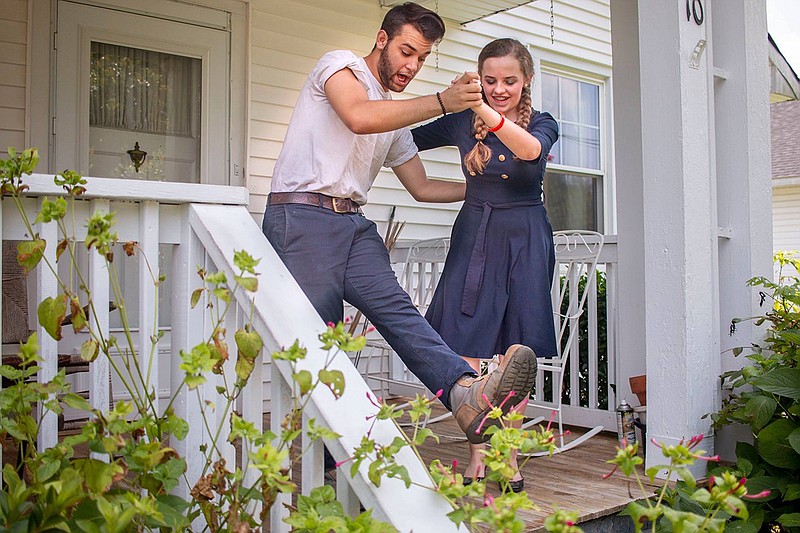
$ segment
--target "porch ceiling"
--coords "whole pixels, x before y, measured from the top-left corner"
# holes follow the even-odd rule
[[[508,10],[512,8],[531,3],[536,0],[417,0],[417,3],[437,12],[443,18],[463,24],[475,21],[490,15]],[[381,6],[389,8],[402,3],[408,0],[379,0]]]

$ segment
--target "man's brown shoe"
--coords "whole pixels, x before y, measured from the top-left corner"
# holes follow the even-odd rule
[[[522,345],[512,345],[507,351],[499,367],[489,374],[481,377],[462,376],[454,385],[450,393],[450,403],[454,417],[470,442],[476,444],[484,442],[489,439],[489,435],[485,435],[485,429],[492,425],[500,425],[499,419],[484,419],[493,406],[498,407],[502,403],[502,410],[504,414],[517,405],[527,396],[534,384],[537,367],[536,356],[532,349]],[[484,394],[488,398],[489,404],[483,399]],[[513,390],[514,395],[507,398]]]

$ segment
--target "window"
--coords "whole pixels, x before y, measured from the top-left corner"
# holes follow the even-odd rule
[[[541,76],[542,110],[550,112],[559,124],[560,137],[551,150],[544,183],[545,201],[554,230],[585,229],[603,232],[603,186],[604,170],[600,105],[601,83],[586,81],[554,73],[543,72]]]

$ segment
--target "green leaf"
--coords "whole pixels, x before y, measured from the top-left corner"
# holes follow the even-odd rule
[[[99,342],[93,339],[88,339],[82,343],[81,348],[81,352],[80,354],[82,359],[89,362],[92,362],[96,360],[99,354]]]
[[[195,290],[194,290],[191,297],[191,308],[194,309],[197,305],[200,299],[200,298],[205,290],[205,288],[199,288]]]
[[[800,455],[800,428],[797,428],[788,435],[788,441],[792,448]]]
[[[800,369],[780,367],[771,370],[753,381],[754,385],[765,391],[782,396],[788,397],[796,400],[800,400]]]
[[[800,455],[789,445],[788,436],[798,428],[797,424],[787,419],[780,419],[770,424],[758,433],[757,437],[758,449],[763,459],[771,465],[786,468],[792,469],[800,467]]]
[[[319,380],[328,387],[337,399],[340,398],[344,391],[345,385],[344,376],[342,372],[338,370],[328,370],[324,369],[319,371]]]
[[[87,412],[93,410],[88,400],[77,394],[73,393],[66,393],[61,399],[66,405],[72,408]]]
[[[44,251],[46,247],[46,241],[38,237],[30,241],[22,241],[17,246],[17,260],[24,272],[26,274],[32,271],[38,264],[43,256]]]
[[[748,478],[745,484],[746,492],[751,495],[760,493],[766,490],[770,491],[769,495],[763,498],[759,498],[755,501],[762,502],[772,500],[778,497],[780,491],[778,490],[779,478],[768,476],[758,476],[756,477]]]
[[[800,344],[800,331],[796,330],[783,330],[776,333],[782,338],[788,342],[795,344]]]
[[[56,340],[62,339],[61,332],[61,326],[66,315],[67,299],[67,295],[60,295],[55,298],[49,297],[44,299],[39,305],[37,310],[37,314],[40,325],[45,329],[50,336]]]
[[[69,244],[69,240],[68,239],[64,239],[60,241],[59,242],[56,248],[56,261],[58,261],[60,257],[67,248]]]
[[[253,371],[255,367],[254,361],[248,359],[244,357],[238,357],[236,361],[235,370],[238,379],[244,382],[248,380]]]
[[[187,531],[190,529],[190,524],[184,514],[185,510],[189,508],[189,503],[181,498],[173,495],[160,494],[155,496],[157,512],[161,513],[163,522],[173,530],[178,531],[182,530]]]
[[[427,438],[431,437],[435,438],[438,443],[438,438],[432,430],[428,428],[420,428],[418,431],[414,440],[414,445],[418,446],[422,445]]]
[[[745,415],[750,420],[750,424],[754,431],[758,431],[770,422],[777,406],[777,402],[773,397],[759,395],[751,398],[748,401],[745,408]]]
[[[190,427],[187,421],[171,412],[167,416],[164,422],[163,429],[181,441],[188,435]]]
[[[800,484],[796,483],[792,483],[787,486],[783,499],[783,501],[792,501],[800,499]]]
[[[248,331],[241,329],[236,332],[234,336],[238,349],[239,358],[244,357],[252,361],[255,360],[263,347],[263,341],[260,335],[255,331]]]
[[[620,514],[624,516],[630,516],[633,520],[636,531],[639,533],[648,521],[654,522],[663,512],[664,507],[647,507],[632,501]]]
[[[78,333],[86,327],[88,323],[86,315],[77,297],[72,297],[70,300],[70,310],[72,317],[73,332]]]
[[[234,276],[235,281],[242,287],[246,290],[250,292],[256,292],[258,289],[258,279],[254,277],[248,277]]]
[[[750,521],[736,520],[728,523],[725,528],[726,533],[758,533],[760,527]]]
[[[311,391],[313,384],[313,378],[311,373],[307,370],[300,370],[302,371],[293,374],[293,378],[300,388],[299,391],[301,395],[304,395]]]
[[[786,527],[800,527],[800,513],[787,513],[779,516],[777,520],[780,524]]]
[[[376,487],[380,487],[381,481],[381,474],[380,470],[381,464],[377,460],[369,465],[368,474],[369,479]]]
[[[743,458],[739,458],[736,463],[736,467],[745,477],[750,476],[753,470],[753,464],[748,460]]]
[[[171,492],[173,488],[177,486],[179,479],[187,469],[187,464],[183,458],[171,458],[164,463],[157,465],[154,469],[153,474],[156,479],[162,482],[162,486],[166,492]]]
[[[119,465],[115,463],[107,463],[94,459],[88,458],[86,459],[75,459],[74,464],[75,468],[81,473],[87,488],[91,491],[97,494],[105,493],[110,487],[114,477],[123,473],[123,468]]]
[[[44,482],[50,479],[53,475],[57,473],[61,467],[61,461],[46,457],[42,455],[42,463],[37,472],[38,482]]]

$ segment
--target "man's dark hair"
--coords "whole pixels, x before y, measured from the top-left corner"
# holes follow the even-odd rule
[[[396,6],[389,10],[384,18],[380,29],[384,30],[390,40],[396,36],[404,25],[409,24],[422,34],[425,39],[431,42],[437,42],[444,36],[445,30],[444,22],[438,14],[413,2],[408,2]]]

